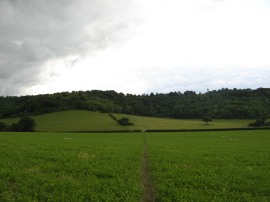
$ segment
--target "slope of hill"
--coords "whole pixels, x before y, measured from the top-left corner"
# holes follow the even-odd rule
[[[114,116],[118,119],[123,118],[121,117],[126,117],[130,119],[130,121],[134,123],[134,126],[126,126],[134,130],[172,130],[193,129],[208,129],[229,128],[246,128],[251,121],[251,120],[244,119],[240,120],[230,119],[231,120],[225,119],[216,119],[212,122],[208,124],[207,124],[199,119],[183,119],[163,118],[149,117],[132,115],[114,114]]]
[[[87,91],[76,91],[42,95],[13,97],[0,97],[0,118],[7,118],[16,117],[24,115],[35,115],[68,110],[82,110],[97,111],[109,113],[119,113],[143,116],[194,119],[201,119],[202,117],[209,116],[216,119],[254,119],[260,117],[269,117],[270,111],[270,89],[266,88],[260,88],[255,90],[247,89],[224,89],[211,91],[197,94],[193,91],[162,93],[156,93],[137,95],[118,93],[114,91],[101,91],[97,90]]]
[[[93,112],[81,110],[72,110],[70,111],[65,111],[46,114],[43,115],[33,116],[37,123],[37,130],[42,131],[87,131],[94,130],[92,131],[99,130],[118,130],[122,128],[113,120],[109,117],[107,113]]]
[[[99,130],[118,130],[122,128],[111,118],[105,113],[85,111],[83,110],[69,110],[71,111],[66,111],[49,113],[41,115],[33,116],[31,117],[36,120],[37,126],[36,131],[85,131],[94,130],[92,131]],[[9,119],[0,119],[0,121],[10,124],[18,121],[18,118],[13,118]]]
[[[205,123],[198,119],[183,119],[161,118],[139,116],[122,114],[113,114],[117,119],[121,119],[123,117],[129,118],[134,124],[133,126],[121,126],[106,113],[94,112],[82,110],[71,110],[69,111],[55,112],[31,117],[35,119],[37,126],[36,131],[109,131],[132,130],[168,130],[191,129],[205,129],[228,128],[241,128],[246,127],[251,120],[223,120],[219,119],[215,120],[209,124],[205,124]],[[4,122],[10,124],[18,121],[18,118],[13,118],[11,119],[0,119],[0,122]]]

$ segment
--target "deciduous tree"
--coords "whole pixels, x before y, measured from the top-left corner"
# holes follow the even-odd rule
[[[23,117],[19,120],[19,124],[21,125],[22,129],[22,131],[28,132],[32,132],[35,131],[36,124],[35,120],[30,117]]]

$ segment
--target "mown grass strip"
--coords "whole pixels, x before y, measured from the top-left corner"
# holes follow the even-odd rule
[[[144,149],[142,163],[142,185],[143,195],[141,201],[142,202],[152,202],[156,201],[155,194],[155,190],[153,181],[149,165],[148,156],[148,152],[146,136],[144,133],[143,137],[144,145]]]

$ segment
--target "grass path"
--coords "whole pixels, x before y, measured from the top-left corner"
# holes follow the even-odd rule
[[[144,133],[143,137],[144,145],[144,149],[142,163],[142,182],[141,180],[142,185],[143,195],[141,201],[144,202],[152,202],[156,201],[154,184],[152,178],[151,172],[149,166],[148,156],[148,152],[146,136]]]

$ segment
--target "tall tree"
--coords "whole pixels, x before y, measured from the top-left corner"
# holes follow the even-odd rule
[[[204,116],[202,119],[202,121],[207,123],[205,124],[209,124],[209,122],[212,122],[212,118],[208,115]]]
[[[30,117],[23,117],[19,120],[19,124],[21,125],[22,129],[22,131],[28,132],[32,132],[35,131],[36,124],[35,120]]]

